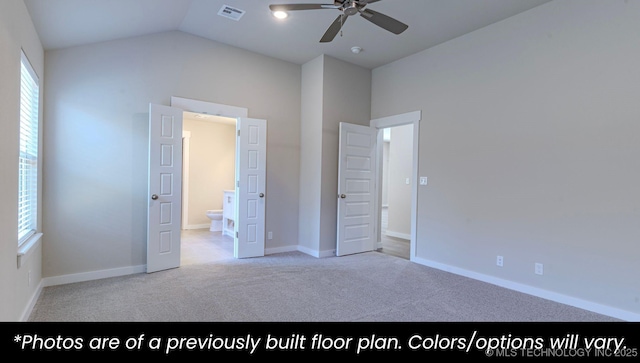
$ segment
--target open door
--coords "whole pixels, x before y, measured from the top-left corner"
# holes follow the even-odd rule
[[[237,165],[236,192],[234,257],[239,258],[259,257],[264,256],[265,248],[265,213],[266,191],[266,135],[267,129],[266,120],[254,119],[239,117],[237,121],[237,140],[236,144],[237,152]]]
[[[340,122],[339,143],[338,200],[337,215],[337,238],[336,255],[340,256],[375,250],[376,240],[376,165],[376,150],[377,130],[371,127],[352,124]]]
[[[182,165],[182,136],[183,110],[163,105],[149,104],[149,129],[148,204],[147,237],[147,273],[179,267],[180,263],[181,205],[182,183],[181,173]]]

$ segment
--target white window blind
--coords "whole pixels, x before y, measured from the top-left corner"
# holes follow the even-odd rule
[[[38,131],[39,109],[39,84],[37,76],[23,52],[22,54],[21,79],[20,106],[19,164],[19,190],[18,213],[18,240],[20,245],[35,232],[37,227],[38,171]]]

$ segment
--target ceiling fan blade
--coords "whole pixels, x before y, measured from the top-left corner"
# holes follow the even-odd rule
[[[337,9],[340,7],[333,4],[275,4],[269,5],[270,11],[287,11],[306,10],[329,9]]]
[[[381,13],[369,9],[365,9],[360,13],[362,17],[376,25],[391,32],[395,34],[399,34],[405,31],[409,26],[399,21]]]
[[[348,18],[350,16],[348,16],[344,14],[340,14],[334,21],[327,30],[323,36],[320,41],[322,43],[331,42],[335,37],[338,33]]]

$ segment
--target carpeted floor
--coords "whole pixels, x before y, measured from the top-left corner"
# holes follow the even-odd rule
[[[145,273],[44,288],[28,321],[35,322],[328,322],[608,322],[616,319],[416,264],[405,259],[377,252],[370,252],[348,256],[319,259],[299,252],[281,253],[253,259],[233,259],[231,240],[205,231],[191,233],[190,243],[184,243],[182,267],[150,274]],[[201,258],[207,255],[216,255],[214,259]]]

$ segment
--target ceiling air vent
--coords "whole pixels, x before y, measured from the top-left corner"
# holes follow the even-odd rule
[[[237,21],[244,15],[245,11],[227,5],[223,5],[220,10],[219,9],[218,15]]]

